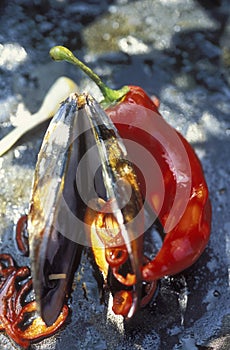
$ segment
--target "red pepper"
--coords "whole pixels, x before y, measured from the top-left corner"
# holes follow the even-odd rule
[[[117,128],[126,145],[130,157],[135,163],[137,154],[130,141],[144,147],[146,151],[143,155],[138,157],[138,162],[143,165],[138,168],[144,171],[144,176],[139,173],[140,186],[144,199],[148,202],[157,215],[166,232],[162,247],[152,261],[142,267],[142,275],[143,281],[154,281],[168,275],[176,274],[193,264],[199,257],[203,251],[209,239],[211,226],[211,207],[208,190],[201,164],[190,144],[186,141],[182,135],[175,130],[163,119],[158,110],[158,103],[150,98],[141,87],[133,86],[124,86],[121,90],[115,91],[110,89],[102,83],[98,76],[76,59],[70,51],[62,47],[55,47],[50,52],[52,57],[57,60],[66,60],[79,66],[95,81],[100,88],[105,98],[102,104]],[[129,293],[125,291],[115,298],[114,311],[119,314],[127,315],[132,304]],[[154,160],[153,164],[145,160],[147,150]]]
[[[178,222],[166,235],[162,247],[156,257],[148,264],[143,267],[143,278],[147,281],[158,279],[166,275],[173,275],[183,270],[193,264],[202,253],[209,239],[211,226],[211,205],[208,196],[208,190],[201,164],[199,160],[191,146],[180,133],[176,132],[184,148],[180,146],[178,149],[172,149],[174,161],[178,161],[178,164],[183,163],[184,159],[181,155],[182,151],[187,153],[190,167],[184,167],[184,173],[179,176],[190,177],[186,184],[191,187],[187,201],[185,211]],[[168,136],[167,132],[170,127],[167,123],[160,115],[156,105],[140,87],[130,86],[129,91],[125,96],[120,103],[106,109],[107,114],[109,115],[119,131],[121,137],[125,139],[131,139],[143,146],[149,151],[156,160],[162,171],[164,182],[165,195],[161,209],[159,213],[159,218],[164,228],[170,213],[174,200],[176,186],[179,185],[178,180],[176,175],[177,169],[172,169],[167,162],[168,156],[165,146]],[[147,199],[155,211],[159,211],[152,199],[158,194],[161,199],[161,194],[157,193],[157,189],[153,186],[152,190],[147,192]],[[142,125],[141,129],[137,127],[136,116],[132,110],[138,106],[144,106],[138,112],[142,112],[139,116]],[[161,118],[161,122],[151,122],[151,118]],[[154,185],[155,178],[153,174],[150,184]],[[143,129],[143,125],[147,126],[148,133]],[[161,136],[159,141],[159,132],[160,130]],[[130,154],[131,158],[136,155]],[[150,111],[157,112],[154,114]],[[165,135],[161,132],[165,131]]]

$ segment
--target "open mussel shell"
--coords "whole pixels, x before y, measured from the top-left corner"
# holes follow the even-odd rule
[[[50,325],[56,320],[69,293],[75,272],[80,260],[82,247],[89,244],[89,240],[85,232],[85,214],[89,203],[95,203],[99,200],[111,203],[111,211],[117,222],[125,245],[127,249],[132,270],[136,277],[137,282],[133,288],[133,305],[130,312],[130,317],[138,306],[141,291],[142,241],[139,237],[143,233],[144,227],[143,219],[141,215],[143,203],[135,173],[131,163],[128,159],[125,147],[114,125],[98,103],[89,95],[85,94],[81,95],[71,94],[62,104],[50,124],[45,136],[39,153],[35,171],[31,202],[28,218],[28,225],[32,276],[38,310],[46,324]]]
[[[47,325],[51,325],[57,318],[62,308],[64,301],[72,282],[74,270],[80,258],[81,252],[81,246],[75,242],[71,241],[62,234],[55,224],[58,209],[61,196],[64,192],[69,191],[68,203],[71,210],[76,211],[78,204],[74,195],[74,170],[71,171],[75,165],[74,161],[71,157],[70,142],[71,144],[71,129],[74,123],[76,111],[76,103],[67,99],[61,106],[51,122],[45,136],[39,153],[34,176],[34,181],[30,209],[28,217],[28,227],[30,247],[31,268],[36,299],[38,310]]]

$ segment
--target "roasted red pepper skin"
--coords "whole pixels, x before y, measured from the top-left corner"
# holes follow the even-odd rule
[[[166,234],[162,247],[154,259],[149,263],[143,267],[143,279],[146,281],[151,281],[162,278],[167,275],[173,275],[185,269],[193,264],[199,257],[207,245],[210,236],[211,224],[211,206],[208,189],[200,161],[191,146],[181,134],[177,132],[178,138],[181,142],[189,160],[190,167],[184,171],[183,175],[189,177],[190,191],[184,213],[183,214],[176,225]],[[160,124],[165,124],[166,129],[171,128],[167,122],[163,119],[158,110],[158,105],[151,100],[144,90],[136,86],[129,86],[129,91],[120,102],[113,106],[106,109],[106,112],[111,118],[118,130],[120,135],[124,139],[128,139],[134,141],[143,146],[148,150],[157,162],[160,167],[163,176],[165,193],[160,212],[151,198],[157,195],[161,196],[157,185],[154,186],[154,174],[152,174],[152,189],[146,193],[146,198],[154,210],[158,212],[159,218],[163,226],[165,226],[171,210],[175,196],[176,188],[179,184],[174,171],[170,168],[170,164],[165,160],[171,155],[164,149],[165,136],[158,128],[159,123],[150,122],[152,118],[161,118]],[[174,159],[177,157],[178,164],[183,162],[181,147],[178,150],[172,149]],[[141,180],[140,183],[144,196],[145,194],[145,189]],[[141,107],[139,115],[135,112],[135,108]],[[130,154],[130,158],[135,161],[135,154]],[[143,124],[147,127],[148,131],[143,130]],[[128,153],[132,153],[132,149],[128,149]],[[146,180],[151,182],[151,178]],[[151,169],[149,171],[151,175]]]

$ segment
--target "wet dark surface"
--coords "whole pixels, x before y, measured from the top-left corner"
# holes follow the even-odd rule
[[[202,162],[209,187],[213,208],[213,223],[211,239],[207,248],[197,263],[178,277],[162,279],[156,299],[129,324],[124,324],[122,318],[114,316],[108,307],[99,304],[100,298],[92,268],[85,253],[75,279],[75,288],[70,303],[72,311],[71,319],[64,329],[55,336],[30,347],[34,349],[91,349],[95,350],[116,349],[175,349],[190,350],[229,349],[230,339],[229,267],[230,245],[229,239],[230,224],[228,204],[230,175],[229,161],[230,61],[230,10],[228,0],[210,1],[181,0],[131,1],[17,1],[0,1],[0,138],[12,129],[12,117],[21,107],[32,113],[37,111],[48,89],[58,76],[66,75],[77,82],[82,90],[86,90],[96,96],[98,92],[93,83],[71,65],[52,62],[47,52],[54,45],[66,45],[89,64],[112,87],[119,87],[127,83],[140,85],[150,94],[156,94],[161,102],[161,114],[191,142]],[[0,253],[12,253],[19,264],[27,264],[28,260],[19,255],[15,256],[14,227],[19,217],[27,210],[33,173],[37,155],[47,122],[21,139],[12,150],[0,158],[0,230]],[[18,349],[2,332],[0,338],[1,349]]]

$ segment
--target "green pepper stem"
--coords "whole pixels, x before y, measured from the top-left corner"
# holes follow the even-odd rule
[[[123,97],[126,95],[129,90],[129,86],[123,86],[121,89],[117,90],[112,90],[101,81],[100,77],[82,62],[77,58],[74,55],[70,50],[63,46],[56,46],[50,49],[50,57],[56,61],[62,61],[64,60],[77,66],[87,74],[97,85],[100,89],[104,97],[104,101],[101,102],[105,105],[109,105],[114,103],[118,101]]]

